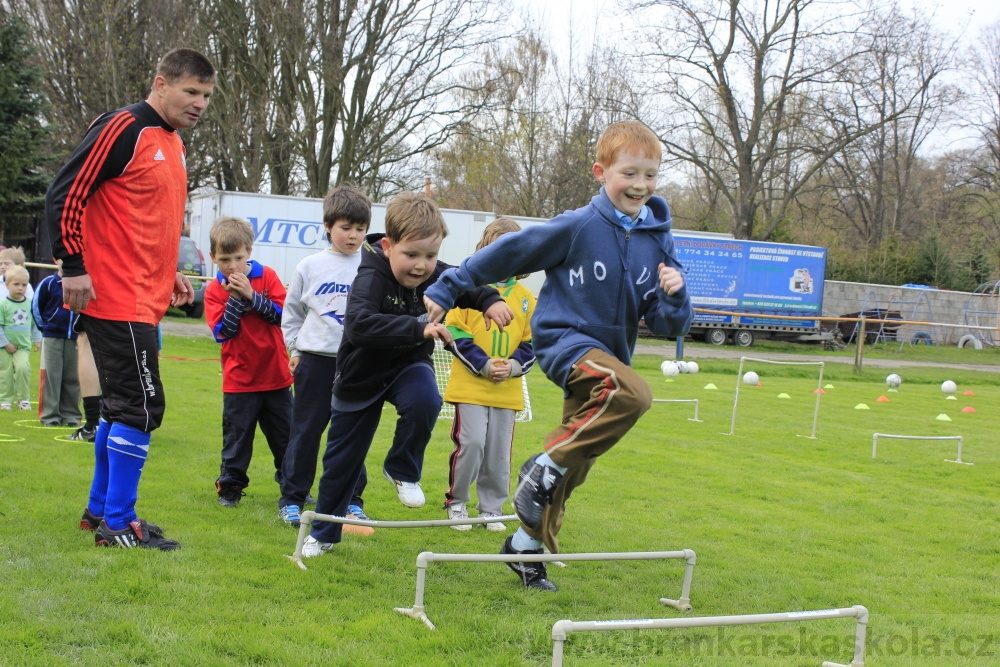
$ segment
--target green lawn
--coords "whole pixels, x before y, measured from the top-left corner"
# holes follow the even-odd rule
[[[154,436],[138,510],[184,544],[178,553],[94,549],[91,535],[75,528],[87,496],[92,464],[91,447],[54,439],[60,430],[42,430],[28,413],[0,412],[0,665],[545,665],[551,662],[551,626],[557,619],[592,620],[683,616],[657,603],[659,597],[678,597],[683,561],[575,563],[549,571],[560,592],[548,595],[522,589],[503,564],[435,564],[430,567],[425,602],[436,631],[392,611],[413,604],[416,556],[420,551],[496,553],[502,538],[480,529],[462,533],[446,528],[378,531],[371,538],[349,536],[329,554],[309,561],[305,573],[283,556],[293,551],[295,534],[277,520],[276,492],[262,439],[244,502],[235,511],[217,506],[213,485],[221,444],[221,396],[217,346],[209,339],[167,338],[162,365],[168,400],[167,422]],[[624,441],[603,458],[573,497],[560,539],[564,552],[694,549],[698,555],[691,597],[695,615],[750,614],[866,605],[870,611],[868,665],[995,665],[1000,663],[1000,409],[1000,374],[903,367],[900,392],[885,394],[884,370],[871,369],[856,377],[849,365],[827,365],[817,440],[796,437],[811,428],[816,368],[756,365],[762,387],[742,387],[735,437],[728,433],[738,361],[704,361],[701,373],[664,382],[657,357],[638,357],[635,363],[660,398],[699,398],[701,423],[691,422],[692,406],[656,404]],[[567,640],[565,665],[818,665],[824,660],[850,662],[853,619],[782,625],[576,634]],[[370,458],[366,511],[376,519],[443,518],[450,422],[441,422],[428,449],[423,484],[429,503],[420,510],[404,509],[378,473],[391,436],[392,412],[388,410]],[[535,421],[516,427],[514,467],[535,450],[560,413],[561,394],[536,370],[530,384]],[[943,462],[956,454],[953,441],[879,441],[879,458],[870,458],[872,432],[965,436],[964,466]],[[959,383],[958,401],[947,400],[937,386],[947,378]]]

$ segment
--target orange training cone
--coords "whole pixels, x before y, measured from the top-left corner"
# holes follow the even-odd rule
[[[884,403],[885,402],[890,402],[890,400],[887,396],[883,395],[876,399],[876,402]]]
[[[964,397],[965,396],[973,396],[975,395],[973,391],[971,390],[967,390],[963,392]]]
[[[961,412],[966,413],[975,413],[976,411],[973,407],[969,406],[962,408]]]

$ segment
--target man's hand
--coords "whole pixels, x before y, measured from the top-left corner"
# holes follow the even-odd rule
[[[15,345],[8,343],[5,347],[4,345],[4,350],[10,354],[14,354],[15,353],[17,349]]]
[[[289,359],[288,364],[288,368],[291,374],[294,375],[296,369],[302,357],[298,356],[294,356]]]
[[[71,277],[63,277],[62,283],[64,304],[68,306],[71,311],[78,312],[83,311],[91,300],[96,298],[91,279],[87,273],[82,275]]]
[[[33,342],[33,347],[35,351],[40,351],[42,346],[41,342]]]
[[[443,324],[437,323],[428,323],[425,327],[424,334],[424,338],[433,338],[442,341],[445,345],[449,345],[453,342],[453,338],[449,330]]]
[[[440,322],[442,320],[446,313],[445,309],[429,298],[428,296],[424,295],[423,299],[425,308],[428,315],[428,321],[432,323]]]
[[[491,321],[495,323],[500,331],[513,320],[513,312],[505,301],[500,300],[494,303],[483,313],[486,330],[490,330]]]
[[[673,295],[685,285],[684,281],[683,274],[674,268],[666,266],[663,262],[658,265],[658,275],[661,288],[669,295]]]
[[[194,299],[194,290],[187,276],[177,271],[170,303],[171,306],[178,307],[193,303]],[[64,280],[64,293],[65,291],[65,278]]]
[[[237,271],[227,276],[227,282],[223,286],[229,293],[237,295],[247,301],[253,301],[253,290],[250,284],[249,278],[243,273]]]

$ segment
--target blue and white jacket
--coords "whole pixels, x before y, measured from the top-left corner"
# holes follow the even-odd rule
[[[31,307],[33,318],[43,337],[74,340],[78,335],[73,326],[80,315],[63,307],[62,277],[57,274],[52,274],[42,280],[34,294]]]
[[[444,272],[438,281],[426,290],[426,295],[446,309],[452,307],[457,296],[473,287],[536,271],[547,273],[531,323],[533,344],[540,366],[549,379],[565,389],[572,366],[588,349],[598,348],[629,364],[636,344],[639,321],[644,318],[649,329],[659,336],[679,336],[687,333],[693,320],[693,310],[686,286],[673,295],[668,295],[659,287],[658,266],[662,263],[680,270],[671,233],[671,218],[666,201],[654,195],[647,203],[649,214],[631,230],[624,229],[613,206],[602,188],[586,207],[564,213],[546,223],[503,235],[462,262],[460,267]]]

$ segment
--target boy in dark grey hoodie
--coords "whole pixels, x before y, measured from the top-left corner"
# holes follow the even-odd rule
[[[567,497],[583,482],[596,459],[617,443],[651,405],[652,393],[646,382],[629,367],[641,318],[657,336],[679,336],[687,333],[694,316],[670,233],[671,219],[666,202],[654,194],[661,156],[660,141],[647,126],[632,120],[608,126],[598,142],[593,174],[603,186],[589,205],[520,232],[507,234],[465,260],[459,268],[446,271],[424,296],[430,321],[438,321],[462,292],[512,275],[544,270],[546,274],[531,324],[537,361],[548,378],[564,389],[563,422],[546,436],[545,451],[530,458],[521,468],[513,502],[522,527],[504,543],[501,554],[541,554],[543,542],[555,554]],[[517,562],[508,564],[527,587],[555,591],[543,563]]]
[[[423,300],[424,290],[435,282],[448,265],[436,261],[440,245],[448,231],[437,205],[426,195],[403,193],[393,198],[386,208],[385,234],[370,234],[365,241],[358,273],[350,289],[334,387],[333,410],[316,507],[316,513],[344,516],[378,425],[384,402],[393,403],[399,415],[392,445],[384,463],[383,475],[395,485],[400,502],[409,507],[421,507],[425,500],[419,484],[424,453],[443,401],[436,386],[431,359],[435,339],[451,344],[451,337],[444,324],[428,322]],[[480,310],[486,319],[502,329],[514,316],[495,288],[483,287],[455,296],[460,307]],[[342,523],[315,523],[301,550],[304,557],[320,556],[341,540]]]

